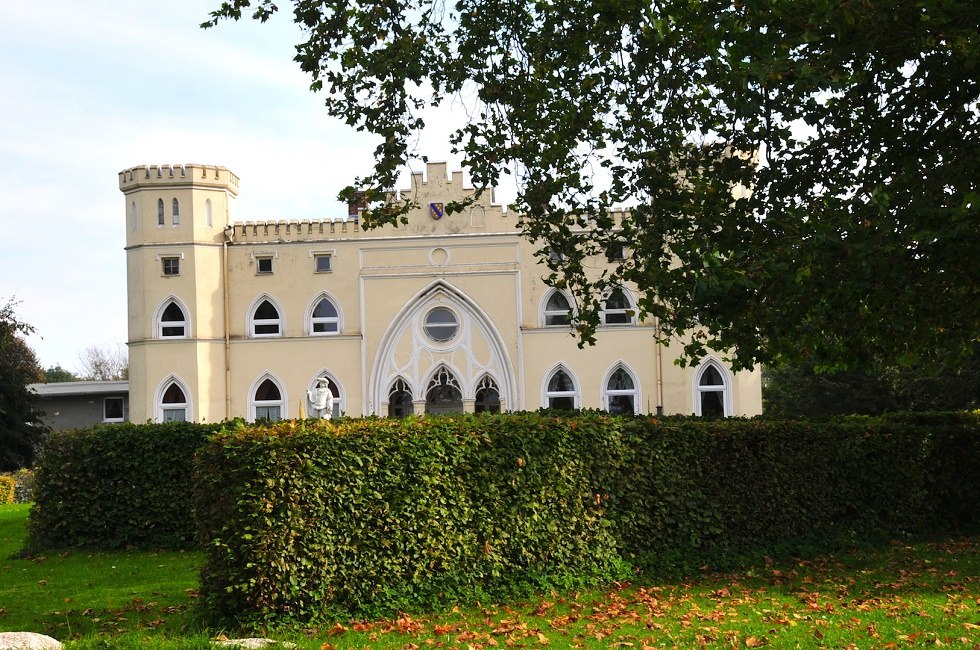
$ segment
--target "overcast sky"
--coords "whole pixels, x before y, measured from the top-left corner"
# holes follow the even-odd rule
[[[373,141],[325,115],[321,98],[308,91],[309,79],[291,59],[300,36],[288,12],[263,25],[249,19],[203,31],[198,26],[220,0],[170,0],[163,2],[44,0],[33,2],[0,1],[0,302],[16,295],[18,317],[38,330],[29,340],[44,367],[57,365],[77,371],[81,352],[90,345],[109,346],[126,343],[125,202],[118,188],[118,171],[138,165],[196,163],[224,165],[241,177],[240,194],[232,206],[232,220],[327,218],[344,216],[347,209],[334,198],[341,188],[370,169]],[[448,160],[448,119],[422,140],[421,149],[435,160]]]

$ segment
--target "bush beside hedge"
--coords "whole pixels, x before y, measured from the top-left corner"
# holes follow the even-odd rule
[[[22,468],[15,471],[11,474],[15,482],[15,486],[14,503],[25,503],[33,501],[33,497],[35,481],[33,470],[28,468]]]
[[[0,475],[0,504],[10,504],[14,503],[16,481],[11,475]]]
[[[197,512],[206,554],[201,593],[208,614],[214,621],[311,621],[331,611],[358,614],[415,609],[442,599],[472,599],[535,587],[615,578],[627,564],[663,569],[731,559],[745,553],[826,546],[840,540],[865,540],[910,533],[980,530],[980,439],[976,414],[845,419],[832,422],[650,418],[623,419],[591,413],[565,419],[549,414],[293,423],[224,432],[202,449],[197,459]]]
[[[51,432],[47,437],[35,466],[34,505],[29,516],[27,550],[78,547],[113,549],[130,546],[146,548],[179,548],[193,546],[196,539],[193,515],[192,460],[194,452],[222,425],[173,422],[161,424],[110,424],[82,430]]]

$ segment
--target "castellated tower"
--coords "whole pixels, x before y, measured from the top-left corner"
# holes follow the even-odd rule
[[[225,415],[223,366],[225,336],[222,261],[230,200],[237,195],[239,179],[225,167],[189,164],[135,167],[119,172],[119,186],[125,197],[127,244],[128,308],[128,339],[130,366],[130,408],[133,421],[155,419],[221,420]],[[178,405],[168,413],[162,404],[166,402]],[[166,401],[161,393],[169,390]],[[185,404],[182,414],[179,405]]]

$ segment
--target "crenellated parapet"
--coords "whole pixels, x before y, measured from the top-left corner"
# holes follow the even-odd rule
[[[144,165],[131,168],[119,172],[119,188],[125,193],[141,189],[183,187],[189,186],[213,189],[225,189],[233,195],[238,195],[239,179],[233,172],[222,166],[193,164],[180,164],[178,165]]]
[[[356,220],[291,220],[249,221],[230,224],[226,230],[229,240],[236,243],[252,243],[306,241],[319,241],[332,238],[357,236],[362,232]]]
[[[427,198],[439,198],[447,202],[452,201],[460,201],[469,197],[474,193],[474,188],[464,185],[464,175],[462,171],[447,172],[447,162],[427,162],[425,173],[419,171],[410,173],[410,188],[398,191],[402,196],[425,203]],[[500,212],[503,207],[495,202],[494,193],[491,187],[491,191],[484,192],[474,204],[488,208],[493,208]]]

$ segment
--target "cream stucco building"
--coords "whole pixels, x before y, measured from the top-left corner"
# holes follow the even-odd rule
[[[336,412],[355,416],[576,407],[642,413],[752,415],[762,412],[759,372],[733,373],[719,358],[711,357],[695,368],[681,368],[671,363],[680,350],[655,344],[652,323],[634,319],[635,287],[624,287],[608,297],[596,345],[580,349],[567,324],[572,299],[542,282],[547,270],[533,255],[538,246],[520,236],[515,216],[493,203],[489,195],[461,214],[443,215],[442,206],[465,195],[461,172],[448,176],[445,164],[428,164],[426,175],[413,174],[409,191],[421,206],[404,226],[362,231],[355,217],[342,221],[232,222],[229,207],[238,192],[238,178],[225,167],[195,165],[134,167],[118,174],[126,208],[130,375],[129,409],[131,421],[182,419],[210,422],[227,418],[293,418],[309,413],[307,393],[322,376],[329,380]]]

